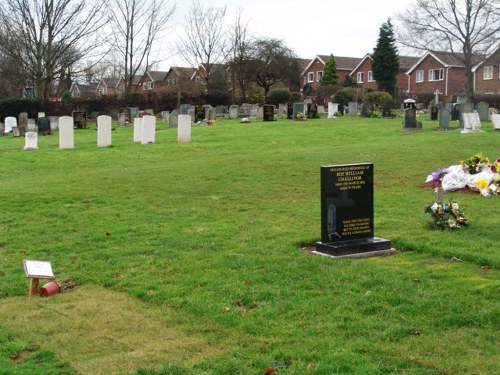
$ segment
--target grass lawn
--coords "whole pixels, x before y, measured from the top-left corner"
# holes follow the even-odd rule
[[[39,138],[39,150],[23,152],[24,138],[0,137],[0,374],[262,374],[269,367],[281,374],[500,374],[499,326],[500,198],[459,192],[445,194],[445,200],[458,200],[471,226],[452,232],[431,229],[430,216],[422,211],[435,197],[433,190],[420,187],[428,174],[441,167],[452,165],[480,151],[491,159],[500,157],[500,136],[487,121],[481,134],[461,134],[459,130],[435,131],[436,122],[425,121],[421,132],[402,132],[401,119],[346,118],[242,124],[235,120],[218,120],[215,126],[192,128],[192,143],[177,145],[177,132],[159,121],[154,145],[133,144],[133,128],[118,128],[113,133],[113,147],[97,148],[95,127],[75,131],[75,150],[58,150],[58,134]],[[338,260],[312,255],[303,249],[320,239],[320,165],[364,162],[374,162],[375,236],[391,239],[398,255],[360,260]],[[46,299],[27,297],[28,283],[23,271],[23,259],[50,260],[57,278],[72,276],[78,288]]]

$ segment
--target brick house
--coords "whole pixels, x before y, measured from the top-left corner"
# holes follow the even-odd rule
[[[81,98],[83,99],[92,97],[96,96],[97,92],[97,83],[85,84],[81,84],[75,81],[71,85],[70,89],[71,97],[74,98]]]
[[[458,94],[463,91],[465,80],[465,66],[453,53],[449,52],[428,51],[408,70],[407,75],[409,76],[408,89],[409,94],[428,93],[434,93],[437,89],[442,95],[449,96]],[[481,56],[476,56],[475,60],[480,62]]]
[[[130,92],[139,92],[140,83],[143,76],[141,75],[134,75],[132,79],[131,88],[130,87]],[[118,83],[119,93],[124,93],[125,91],[125,81],[124,77],[121,77]]]
[[[323,75],[324,67],[330,56],[328,55],[316,55],[303,70],[301,74],[302,80],[302,88],[308,83],[312,89],[316,89],[320,86],[320,82]],[[334,56],[336,64],[338,79],[338,83],[342,84],[347,76],[351,73],[354,68],[361,62],[361,58]]]
[[[499,48],[485,58],[485,60],[476,65],[473,69],[474,77],[474,92],[482,94],[500,94],[500,48]]]
[[[366,89],[378,90],[376,79],[375,81],[373,77],[372,64],[373,59],[371,54],[367,54],[352,71],[349,75],[357,82],[359,87]],[[396,86],[398,90],[407,90],[408,84],[408,77],[406,73],[419,59],[418,57],[406,56],[399,56],[399,71],[396,77]]]
[[[191,78],[192,78],[196,71],[196,69],[188,67],[171,67],[168,71],[165,77],[167,91],[174,92],[180,91],[187,92],[192,92],[195,88],[195,86]]]
[[[98,95],[117,95],[123,92],[123,87],[119,86],[121,80],[118,78],[104,78],[99,81],[97,85],[96,91]]]
[[[142,76],[139,82],[138,92],[146,93],[161,92],[167,90],[167,84],[166,79],[168,71],[146,71]]]

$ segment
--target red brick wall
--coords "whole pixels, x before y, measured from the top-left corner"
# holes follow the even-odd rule
[[[478,93],[491,93],[495,94],[500,93],[500,51],[486,60],[477,70],[475,74],[475,91]],[[492,67],[493,70],[492,75],[492,79],[484,80],[484,67]]]
[[[367,89],[377,90],[377,85],[376,81],[368,81],[368,72],[373,70],[371,64],[372,60],[368,58],[366,58],[358,68],[353,71],[351,75],[354,80],[357,81],[357,79],[358,73],[362,72],[363,74],[363,82],[358,82],[358,87],[364,88]]]
[[[410,79],[410,93],[432,93],[436,90],[439,90],[442,94],[453,95],[457,94],[463,90],[465,81],[465,68],[447,68],[445,67],[431,56],[429,55],[411,72]],[[429,69],[439,69],[443,68],[443,79],[436,81],[429,81]],[[421,70],[423,71],[423,81],[416,83],[416,72]]]
[[[303,83],[302,88],[305,84],[309,83],[314,90],[320,86],[320,85],[318,81],[317,71],[324,71],[324,65],[320,60],[316,58],[308,69],[303,77]],[[309,73],[313,73],[313,81],[309,82],[308,79]]]

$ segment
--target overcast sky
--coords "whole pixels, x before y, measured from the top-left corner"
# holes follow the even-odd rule
[[[390,16],[396,28],[395,14],[408,8],[417,0],[207,0],[202,0],[203,5],[209,4],[215,6],[227,6],[226,23],[232,23],[236,13],[236,9],[240,7],[243,22],[248,22],[250,32],[257,37],[275,38],[280,39],[301,58],[312,59],[316,54],[356,57],[362,57],[367,53],[371,53],[376,45],[380,27]],[[177,26],[170,33],[162,47],[161,58],[166,59],[158,66],[162,70],[166,70],[173,65],[189,65],[174,56],[169,57],[167,51],[173,51],[173,42],[177,36],[182,34],[182,26],[191,3],[190,0],[178,1],[177,9],[174,19]]]

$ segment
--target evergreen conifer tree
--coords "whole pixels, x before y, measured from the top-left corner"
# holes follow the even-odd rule
[[[338,83],[338,77],[337,73],[336,62],[334,56],[331,54],[324,67],[323,76],[320,83],[322,85],[334,85]]]
[[[395,39],[393,27],[389,18],[386,23],[382,24],[379,33],[379,37],[372,58],[372,65],[373,77],[377,84],[379,90],[387,92],[392,95],[394,95],[396,90],[397,78],[396,78],[399,71],[399,61],[398,52],[395,43]]]

